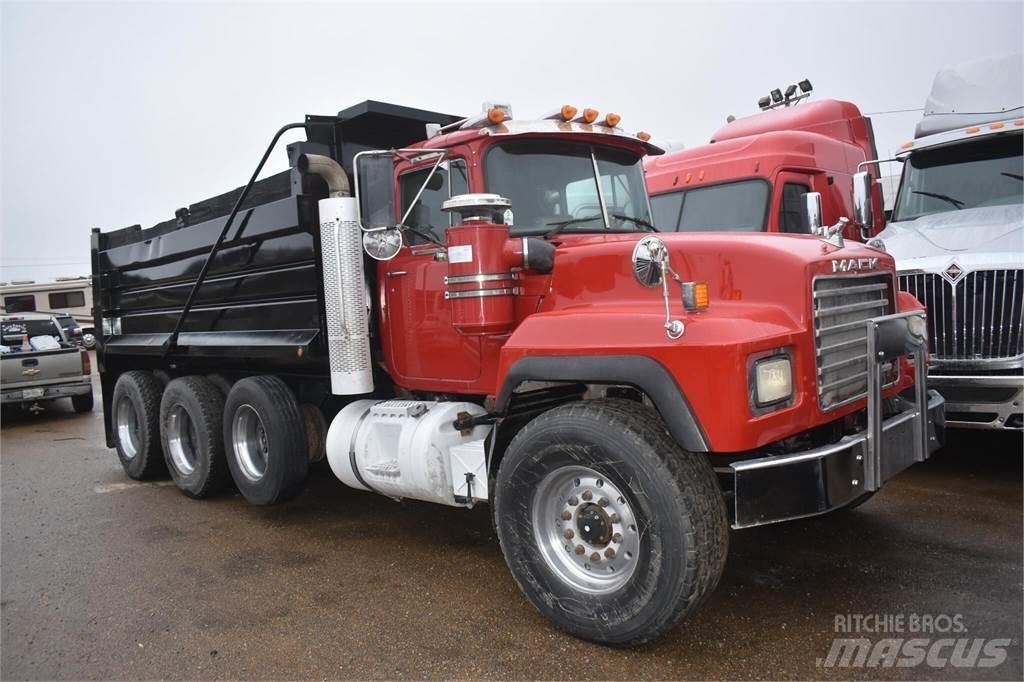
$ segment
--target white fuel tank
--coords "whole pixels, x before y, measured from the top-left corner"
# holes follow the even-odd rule
[[[339,395],[353,395],[370,393],[374,390],[369,334],[367,298],[363,264],[362,235],[357,216],[357,199],[353,197],[329,197],[318,202],[324,294],[332,393]]]
[[[477,416],[486,413],[483,408],[473,403],[396,400],[358,400],[346,406],[332,421],[327,437],[327,457],[334,474],[348,486],[393,497],[408,498],[455,506],[461,506],[488,499],[486,456],[486,438],[492,427],[488,425],[477,426],[465,434],[455,428],[454,423],[461,413]]]

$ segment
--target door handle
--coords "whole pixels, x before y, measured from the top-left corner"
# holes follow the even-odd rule
[[[387,271],[387,278],[391,278],[408,275],[408,272],[403,270],[397,270],[393,271]]]

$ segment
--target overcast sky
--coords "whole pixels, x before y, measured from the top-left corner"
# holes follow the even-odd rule
[[[173,216],[173,209],[243,185],[275,129],[308,113],[329,114],[368,98],[456,114],[475,113],[483,100],[510,101],[517,118],[532,118],[567,103],[621,113],[624,127],[693,146],[705,142],[729,114],[748,115],[767,91],[809,77],[816,97],[850,99],[867,113],[922,107],[935,70],[958,62],[1022,50],[1024,3],[865,3],[641,4],[636,2],[526,5],[507,1],[492,5],[294,4],[73,4],[0,2],[0,202],[2,206],[1,279],[38,279],[89,273],[89,229],[95,226],[107,230],[138,223],[147,226]],[[919,112],[873,115],[880,155],[910,138]],[[266,172],[283,170],[287,164],[283,143]]]

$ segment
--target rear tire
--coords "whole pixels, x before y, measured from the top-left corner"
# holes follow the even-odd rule
[[[219,390],[205,377],[190,376],[172,380],[164,390],[160,410],[160,432],[166,466],[179,490],[189,497],[202,499],[220,492],[227,480],[228,475],[222,434],[224,399]]]
[[[585,401],[554,408],[531,421],[515,436],[499,466],[494,507],[496,525],[505,560],[524,594],[542,614],[560,628],[583,639],[614,646],[635,646],[656,638],[696,610],[716,586],[724,568],[728,543],[728,521],[725,505],[715,474],[704,456],[683,451],[667,433],[657,413],[641,405],[624,405],[619,401]]]
[[[301,413],[292,391],[281,379],[271,376],[256,376],[239,380],[232,387],[225,405],[223,420],[223,436],[231,476],[242,495],[250,502],[257,505],[269,505],[287,501],[298,493],[308,473],[307,441]]]
[[[76,413],[83,413],[92,411],[94,406],[94,397],[91,389],[90,392],[86,394],[74,396],[71,397],[72,405]]]
[[[127,475],[132,479],[141,480],[164,477],[167,473],[162,452],[159,430],[159,411],[161,395],[161,385],[154,375],[146,371],[134,370],[122,374],[116,382],[112,396],[111,407],[112,411],[111,420],[118,457]]]

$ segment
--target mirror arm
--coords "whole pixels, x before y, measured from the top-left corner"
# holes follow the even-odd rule
[[[446,150],[437,150],[437,158],[428,175],[411,202],[399,222],[399,226],[405,226],[408,218],[412,210],[418,202],[424,190],[430,182],[436,171],[446,156]]]

